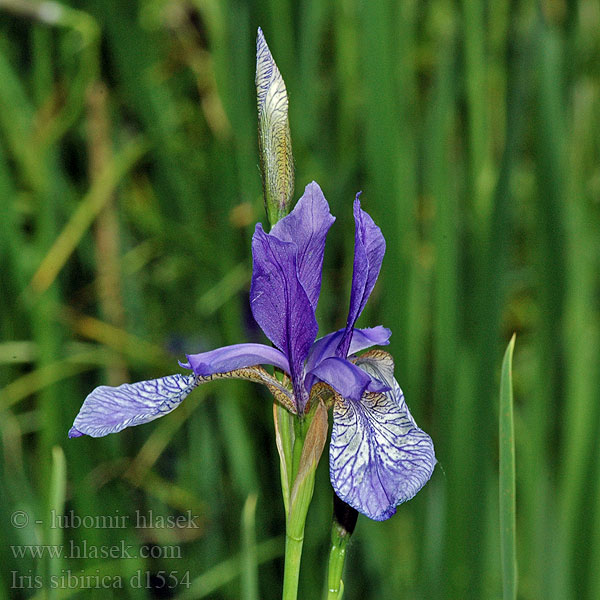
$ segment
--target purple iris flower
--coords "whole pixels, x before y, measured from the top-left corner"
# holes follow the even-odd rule
[[[281,220],[267,234],[258,223],[252,240],[253,270],[250,293],[250,304],[254,318],[274,346],[252,343],[231,345],[200,354],[188,355],[183,367],[193,371],[188,375],[176,374],[153,380],[113,387],[99,386],[87,397],[69,432],[69,437],[87,436],[98,437],[153,420],[174,410],[198,384],[218,378],[241,378],[265,384],[276,399],[292,413],[302,415],[309,406],[313,387],[318,381],[327,386],[333,399],[333,424],[330,447],[330,476],[335,493],[348,504],[372,519],[383,520],[393,515],[397,505],[413,497],[429,479],[436,462],[431,438],[417,426],[406,405],[403,394],[394,376],[393,360],[387,352],[375,349],[358,356],[358,352],[389,343],[390,331],[382,326],[366,329],[354,327],[376,283],[385,250],[385,241],[380,229],[360,206],[358,195],[354,203],[355,233],[355,252],[350,307],[345,328],[316,340],[318,329],[315,312],[320,290],[325,241],[329,229],[335,220],[319,186],[314,182],[308,185],[293,211]],[[259,365],[273,365],[288,375],[282,382]]]

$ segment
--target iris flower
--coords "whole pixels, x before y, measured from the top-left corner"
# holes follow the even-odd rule
[[[320,291],[326,235],[335,220],[319,186],[314,182],[308,185],[293,211],[281,220],[267,234],[258,223],[252,241],[253,267],[250,294],[250,304],[253,316],[273,346],[254,343],[237,344],[190,356],[181,366],[193,372],[187,375],[175,374],[157,379],[114,387],[100,386],[88,395],[69,433],[70,438],[85,435],[99,437],[156,419],[174,410],[196,386],[207,381],[223,378],[241,378],[265,384],[277,401],[293,414],[302,415],[310,406],[311,390],[326,387],[333,402],[333,419],[329,462],[331,483],[337,495],[348,504],[372,519],[383,520],[393,515],[397,505],[413,497],[430,478],[436,461],[431,438],[417,426],[408,409],[395,377],[392,356],[378,348],[356,355],[369,348],[388,344],[391,331],[381,326],[365,329],[354,327],[376,283],[385,250],[385,241],[380,229],[361,207],[358,194],[354,202],[355,250],[349,312],[345,328],[316,340],[318,329],[315,312]],[[282,381],[268,372],[260,365],[272,365],[287,374]]]

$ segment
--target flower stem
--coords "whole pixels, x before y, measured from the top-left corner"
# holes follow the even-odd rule
[[[342,501],[334,493],[334,516],[332,524],[330,550],[327,581],[327,600],[342,600],[344,588],[342,577],[347,547],[356,524],[358,516],[357,511]]]
[[[300,567],[304,536],[304,528],[307,511],[312,495],[312,488],[309,494],[302,494],[303,498],[291,503],[291,497],[286,522],[286,536],[283,590],[282,600],[296,600],[298,589]],[[295,416],[293,420],[293,426],[294,434],[291,460],[292,466],[292,481],[296,481],[306,433],[304,417]],[[311,477],[314,481],[314,472]]]
[[[292,467],[292,478],[293,482],[287,504],[285,562],[282,600],[297,600],[300,566],[307,512],[313,495],[316,469],[324,447],[328,430],[327,411],[322,402],[316,400],[309,413],[301,417],[295,416],[293,424],[294,431],[293,450],[291,455]]]
[[[342,577],[347,545],[350,537],[344,530],[343,533],[340,525],[334,522],[332,528],[327,581],[327,600],[341,600],[343,592],[343,584]]]
[[[299,577],[301,559],[304,535],[304,528],[302,528],[302,536],[297,538],[286,532],[285,559],[285,564],[282,600],[296,600],[297,596]]]

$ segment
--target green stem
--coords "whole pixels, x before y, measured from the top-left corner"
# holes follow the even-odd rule
[[[503,585],[503,599],[508,600],[515,600],[517,595],[516,525],[515,490],[516,485],[515,472],[515,446],[513,404],[512,369],[512,360],[515,341],[514,333],[506,350],[502,365],[500,392],[499,445],[499,482],[500,530]]]
[[[337,523],[335,521],[332,526],[330,552],[328,568],[327,589],[327,600],[341,600],[343,593],[343,584],[342,577],[347,545],[349,541],[350,536],[346,530]]]
[[[324,447],[327,435],[327,411],[322,402],[315,399],[314,404],[309,413],[301,417],[294,417],[294,445],[291,456],[292,478],[293,482],[288,501],[288,511],[286,521],[286,536],[285,559],[283,591],[282,600],[297,600],[300,566],[306,519],[314,489],[316,469]]]
[[[295,537],[286,531],[285,562],[282,600],[296,600],[298,588],[300,567],[304,535],[304,527],[302,527],[301,537]]]
[[[304,527],[306,515],[312,494],[309,494],[308,502],[304,507],[304,502],[290,504],[286,525],[286,536],[285,559],[283,589],[282,600],[295,600],[297,596],[301,558],[304,538]],[[292,482],[295,482],[298,472],[306,431],[304,418],[296,416],[293,418],[294,440],[291,458],[292,466]]]
[[[306,427],[308,420],[303,416],[298,415],[293,417],[294,441],[292,455],[292,481],[295,480],[299,470],[300,461],[304,444],[306,433]]]
[[[342,600],[344,590],[344,586],[342,578],[347,547],[357,522],[358,514],[356,510],[345,503],[334,494],[334,514],[332,523],[330,549],[327,580],[327,600]]]

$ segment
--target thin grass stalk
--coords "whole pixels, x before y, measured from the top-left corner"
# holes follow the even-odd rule
[[[540,306],[546,318],[541,323],[539,342],[540,373],[545,373],[543,384],[544,393],[538,397],[541,404],[537,412],[542,419],[537,427],[544,427],[551,437],[551,423],[546,421],[548,403],[552,403],[561,382],[558,369],[564,359],[560,339],[556,334],[556,325],[562,323],[564,313],[565,281],[565,180],[564,163],[566,148],[565,114],[562,95],[562,85],[565,81],[562,63],[564,43],[558,31],[545,22],[540,13],[534,33],[537,51],[536,59],[540,75],[535,97],[538,132],[536,139],[536,174],[540,188],[536,203],[537,233],[538,237],[536,261],[540,276]],[[573,459],[587,444],[585,437],[569,439],[561,451],[566,453],[560,460],[558,498],[552,497],[550,518],[557,519],[556,531],[546,540],[552,543],[543,576],[546,587],[544,594],[568,599],[573,597],[572,544],[576,513],[585,465]],[[566,407],[566,418],[562,421],[566,432],[573,424],[569,416],[575,398],[569,398]]]
[[[503,596],[503,600],[517,600],[517,564],[516,541],[516,488],[515,465],[515,441],[513,407],[512,361],[516,336],[513,335],[508,345],[503,359],[500,386],[499,433],[499,495]]]
[[[412,221],[414,205],[401,187],[399,177],[403,156],[401,149],[407,141],[399,125],[397,74],[395,69],[396,7],[383,1],[362,6],[359,17],[362,23],[361,82],[365,90],[364,121],[365,127],[364,144],[366,176],[360,186],[366,191],[364,200],[375,220],[384,224],[383,229],[386,240],[386,258],[382,266],[382,283],[387,291],[381,298],[382,310],[392,324],[403,324],[406,313],[406,296],[404,287],[408,279],[409,260],[403,250]],[[401,362],[404,356],[404,347],[394,335],[390,341],[390,352]]]
[[[597,292],[600,281],[598,259],[600,247],[597,234],[599,225],[598,215],[590,203],[590,195],[585,192],[591,166],[597,162],[596,135],[590,125],[597,118],[598,90],[583,78],[574,89],[574,104],[569,114],[573,123],[568,141],[569,167],[566,177],[565,211],[566,259],[564,318],[565,361],[566,365],[565,388],[566,408],[563,434],[565,442],[562,488],[563,502],[560,507],[566,511],[566,551],[572,555],[572,592],[575,597],[595,597],[598,587],[594,560],[599,556],[596,533],[600,519],[595,492],[590,490],[589,478],[600,458],[597,445],[599,411],[598,406],[600,339],[600,319],[597,308]],[[595,511],[591,530],[581,525],[580,515]],[[588,588],[578,573],[585,572],[586,566],[591,580]],[[567,490],[566,485],[575,486],[575,490]]]
[[[256,550],[256,532],[255,528],[256,508],[258,498],[256,494],[250,494],[246,500],[242,514],[241,534],[242,544],[242,554],[243,570],[241,578],[241,600],[259,600],[258,572],[258,563]]]
[[[118,216],[113,193],[108,199],[96,218],[94,231],[97,271],[97,292],[101,315],[109,324],[119,328],[124,328],[125,314],[122,300],[120,268],[120,248]],[[92,182],[96,182],[110,162],[112,151],[110,124],[108,112],[108,91],[104,83],[98,82],[89,88],[87,96],[88,160],[88,171]],[[107,385],[117,386],[129,379],[123,358],[116,355],[113,363],[107,367]]]
[[[524,90],[529,82],[524,62],[513,58],[518,47],[513,37],[509,44],[508,55],[511,59],[507,75],[507,116],[504,148],[493,196],[490,223],[486,228],[490,235],[479,243],[475,243],[472,249],[475,254],[472,259],[478,268],[473,283],[473,294],[467,296],[468,316],[466,323],[472,325],[470,344],[475,350],[477,359],[475,388],[474,421],[477,425],[474,434],[473,445],[479,449],[471,459],[468,479],[471,483],[470,495],[483,500],[474,504],[470,515],[464,542],[469,549],[468,554],[470,569],[468,592],[471,597],[479,597],[482,593],[484,582],[489,580],[491,574],[483,572],[485,561],[481,551],[482,544],[486,547],[482,531],[492,532],[497,531],[497,527],[484,527],[486,515],[493,514],[485,508],[492,489],[496,489],[492,479],[493,468],[488,443],[494,434],[493,401],[495,395],[493,387],[501,319],[506,290],[498,274],[506,271],[507,266],[513,206],[512,201],[511,179],[517,161],[523,134],[523,114],[518,109],[523,99]],[[511,37],[516,35],[515,21],[511,25]]]
[[[423,183],[426,201],[433,215],[433,225],[431,233],[434,255],[434,261],[432,270],[433,280],[432,332],[433,338],[433,388],[435,417],[441,425],[436,441],[436,454],[444,464],[452,444],[456,444],[455,436],[462,436],[462,423],[455,429],[450,429],[452,404],[447,401],[447,390],[453,389],[459,340],[458,315],[459,292],[458,285],[458,226],[460,213],[456,195],[457,189],[454,173],[458,165],[453,150],[453,139],[455,132],[455,114],[456,26],[452,16],[448,15],[446,20],[440,25],[436,45],[437,68],[425,118],[426,122],[424,136],[427,141]],[[446,561],[429,553],[428,559],[441,565],[441,573],[433,574],[434,579],[426,583],[427,593],[433,595],[443,594],[442,589],[448,580],[446,569],[451,569],[451,560]],[[457,506],[457,497],[464,482],[458,482],[456,469],[449,479],[447,489],[443,491],[450,506]],[[450,545],[461,544],[460,537],[465,529],[459,526],[441,533]],[[449,511],[446,516],[454,515],[456,511]],[[462,407],[467,403],[463,398]]]
[[[465,73],[467,98],[469,167],[470,189],[473,195],[472,201],[475,217],[475,224],[478,236],[487,236],[485,229],[489,223],[491,207],[492,178],[491,167],[491,139],[489,129],[488,72],[489,57],[487,45],[487,22],[484,3],[465,0],[462,3],[464,21],[463,25]]]
[[[178,596],[178,600],[196,600],[209,597],[222,587],[233,580],[241,574],[242,570],[242,563],[241,556],[236,555],[219,563],[199,576],[192,580],[191,585],[189,589],[181,592]],[[281,537],[275,537],[259,543],[256,549],[258,564],[263,564],[276,558],[281,556],[283,541]]]
[[[52,450],[52,468],[50,480],[49,499],[44,521],[46,544],[55,547],[59,547],[63,544],[64,532],[62,527],[52,527],[48,516],[53,514],[63,515],[66,497],[67,477],[66,462],[64,452],[60,446],[55,446]],[[63,572],[64,563],[61,557],[53,557],[48,553],[45,566],[45,582],[51,581],[51,577],[59,580]],[[48,600],[53,600],[61,595],[57,587],[49,586]]]

